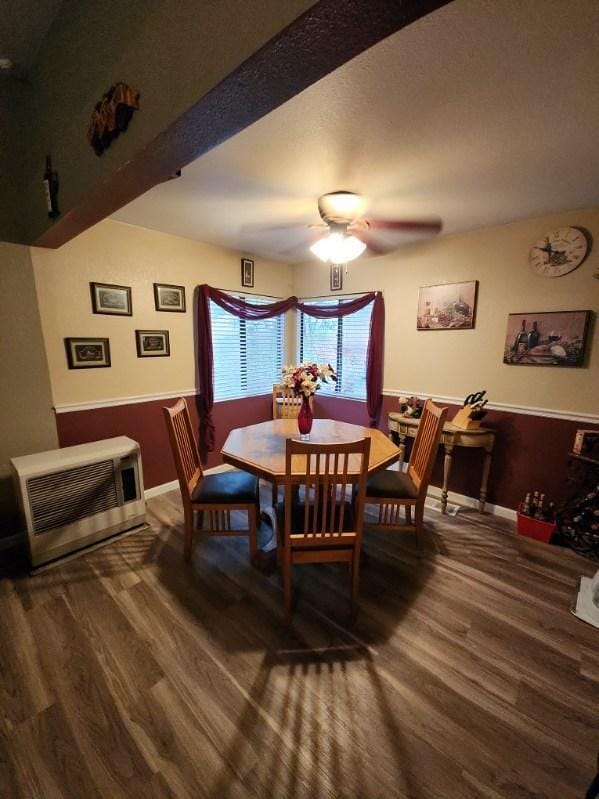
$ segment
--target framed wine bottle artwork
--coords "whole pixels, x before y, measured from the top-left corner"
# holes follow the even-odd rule
[[[570,311],[513,313],[508,316],[503,362],[513,365],[580,366],[584,365],[591,311],[587,310]]]

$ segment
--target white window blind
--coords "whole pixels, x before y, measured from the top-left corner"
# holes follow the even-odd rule
[[[218,401],[240,397],[271,393],[273,384],[278,382],[281,373],[283,346],[284,316],[280,315],[267,320],[255,321],[248,321],[237,318],[210,301],[210,306],[214,364],[214,400]],[[251,296],[247,300],[256,304],[265,304],[273,301],[269,298]]]
[[[366,399],[366,363],[372,308],[372,302],[365,308],[341,318],[327,319],[318,319],[303,313],[298,314],[299,336],[299,361],[310,361],[320,363],[330,363],[337,372],[337,383],[323,384],[320,390],[324,393],[332,393],[358,399]],[[326,301],[318,301],[313,304],[337,305],[342,300]]]

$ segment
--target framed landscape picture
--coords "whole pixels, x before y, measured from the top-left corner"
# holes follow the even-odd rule
[[[157,311],[176,312],[186,312],[185,286],[166,284],[161,284],[153,283],[154,289],[155,308]]]
[[[98,314],[120,315],[131,316],[132,312],[131,288],[124,286],[108,284],[104,284],[92,282],[90,285],[93,313]]]
[[[111,367],[109,340],[108,338],[64,338],[68,367],[70,369],[77,369]]]
[[[166,330],[135,330],[136,339],[137,353],[138,357],[162,357],[170,356],[170,351],[169,332]]]
[[[588,310],[571,311],[512,313],[508,317],[503,359],[504,363],[519,365],[580,366],[584,364],[589,325],[592,312]]]
[[[417,330],[474,329],[478,284],[477,280],[457,283],[435,285],[420,288],[419,293],[417,317]]]
[[[254,261],[246,258],[241,258],[241,285],[244,287],[254,287]]]

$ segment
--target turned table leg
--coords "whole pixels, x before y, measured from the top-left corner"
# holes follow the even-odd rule
[[[487,493],[488,479],[491,462],[491,449],[486,449],[484,457],[482,473],[482,479],[479,500],[479,512],[483,513],[484,511]]]
[[[453,443],[448,442],[444,444],[445,451],[443,485],[442,489],[441,506],[442,513],[446,513],[448,497],[448,485],[452,462]]]
[[[400,473],[403,469],[403,467],[406,445],[406,435],[399,433],[399,457],[398,461],[399,465],[399,469]]]

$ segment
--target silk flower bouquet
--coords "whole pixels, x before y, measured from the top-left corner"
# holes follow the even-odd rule
[[[321,383],[336,382],[337,378],[334,369],[328,364],[321,364],[304,362],[296,366],[284,366],[282,369],[282,385],[292,390],[298,396],[302,395],[308,398],[320,389]]]

